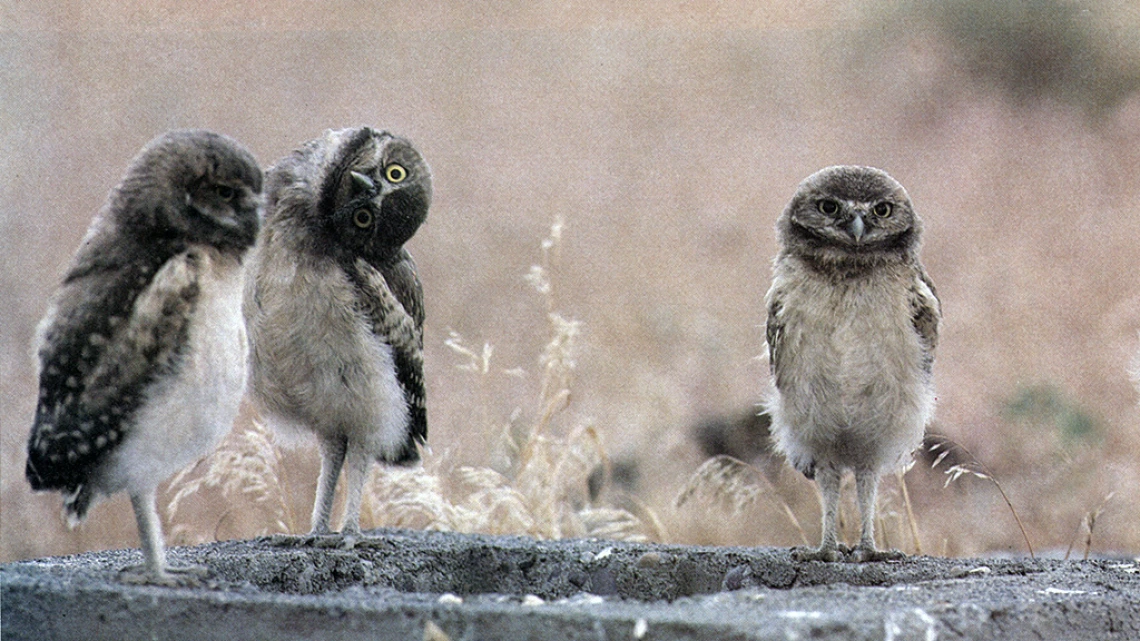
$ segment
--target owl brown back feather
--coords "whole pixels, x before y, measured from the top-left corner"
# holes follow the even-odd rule
[[[143,402],[148,387],[163,374],[176,367],[198,297],[199,259],[190,251],[174,257],[149,278],[144,277],[146,266],[120,270],[110,282],[92,283],[93,277],[74,280],[59,293],[58,313],[47,317],[40,354],[41,364],[40,400],[28,445],[26,475],[34,490],[57,489],[72,491],[86,480],[88,473],[129,431],[133,414]],[[83,305],[69,305],[66,298],[83,296],[76,291],[91,288],[103,296],[97,300],[83,299]],[[135,278],[148,281],[144,289],[137,289]]]

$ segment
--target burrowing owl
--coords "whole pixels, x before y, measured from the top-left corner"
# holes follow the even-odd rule
[[[408,140],[365,127],[330,131],[278,162],[267,174],[267,212],[246,290],[244,308],[251,345],[251,396],[262,413],[275,427],[295,427],[314,432],[323,458],[312,519],[313,534],[328,533],[334,490],[343,465],[346,469],[347,495],[343,533],[358,533],[361,494],[372,459],[402,464],[419,459],[417,444],[427,439],[422,353],[423,295],[411,256],[403,247],[426,219],[432,192],[429,168]]]
[[[773,390],[767,405],[772,417],[775,443],[795,468],[817,482],[822,496],[822,540],[819,550],[797,551],[797,558],[835,561],[844,558],[835,533],[842,472],[854,471],[861,517],[861,537],[850,558],[857,561],[898,558],[899,552],[876,552],[874,540],[874,514],[879,474],[903,466],[921,441],[935,404],[931,372],[941,313],[935,290],[918,257],[922,224],[902,186],[881,170],[866,167],[840,166],[825,168],[804,180],[776,224],[781,248],[775,262],[773,282],[767,294],[767,334]]]
[[[241,317],[242,259],[256,238],[262,176],[256,160],[235,140],[207,131],[175,131],[159,137],[142,149],[91,225],[38,330],[39,402],[29,440],[26,476],[33,489],[62,491],[65,509],[73,525],[83,519],[96,498],[126,489],[134,508],[145,558],[143,570],[131,569],[126,577],[167,584],[180,582],[166,566],[161,528],[154,504],[156,486],[181,467],[209,452],[232,426],[245,385],[246,339]]]

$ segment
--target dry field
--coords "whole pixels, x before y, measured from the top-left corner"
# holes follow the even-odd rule
[[[736,468],[732,488],[710,478],[687,485],[705,458],[692,438],[695,424],[749,412],[766,386],[762,303],[774,250],[774,221],[799,180],[824,165],[850,163],[880,166],[905,184],[926,224],[924,260],[942,299],[945,321],[935,367],[939,396],[936,430],[968,450],[967,469],[997,478],[1025,531],[992,481],[922,464],[884,485],[882,531],[890,545],[935,555],[1025,554],[1027,537],[1037,554],[1140,553],[1140,411],[1130,371],[1140,346],[1140,11],[1129,0],[1000,2],[984,12],[966,0],[864,4],[802,3],[793,11],[772,0],[723,3],[518,2],[497,10],[479,3],[427,8],[392,2],[251,3],[101,2],[34,2],[0,4],[0,376],[0,561],[138,545],[126,497],[98,506],[83,527],[69,532],[59,514],[59,495],[33,495],[23,477],[24,449],[37,391],[29,344],[36,321],[95,210],[140,146],[167,128],[204,126],[246,142],[265,166],[328,127],[370,124],[411,137],[434,168],[435,197],[428,223],[411,242],[427,295],[426,361],[431,449],[422,470],[374,476],[363,526],[400,525],[554,537],[592,535],[705,544],[790,545],[817,541],[818,509],[813,486],[784,467]],[[244,412],[223,452],[191,470],[165,492],[168,539],[188,543],[306,528],[319,464],[313,443],[276,443]],[[593,494],[586,483],[593,470],[605,471]]]

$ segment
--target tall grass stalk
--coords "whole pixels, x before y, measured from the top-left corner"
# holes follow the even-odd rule
[[[942,436],[939,441],[930,446],[930,451],[939,453],[930,466],[934,469],[950,455],[952,450],[961,455],[956,458],[967,462],[953,465],[944,470],[947,477],[944,484],[945,488],[958,480],[963,476],[970,476],[991,482],[998,491],[1011,513],[1020,531],[1031,558],[1036,558],[1032,544],[1018,513],[1001,484],[985,465],[964,447]]]

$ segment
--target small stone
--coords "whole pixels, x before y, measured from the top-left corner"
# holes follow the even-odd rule
[[[445,593],[440,595],[437,601],[439,604],[446,605],[463,605],[463,598],[452,593]]]
[[[661,565],[665,559],[661,553],[653,551],[643,554],[636,562],[637,567],[645,569],[656,567]]]
[[[962,578],[972,576],[983,576],[989,574],[991,571],[989,567],[985,566],[970,567],[958,566],[949,571],[952,578]]]

